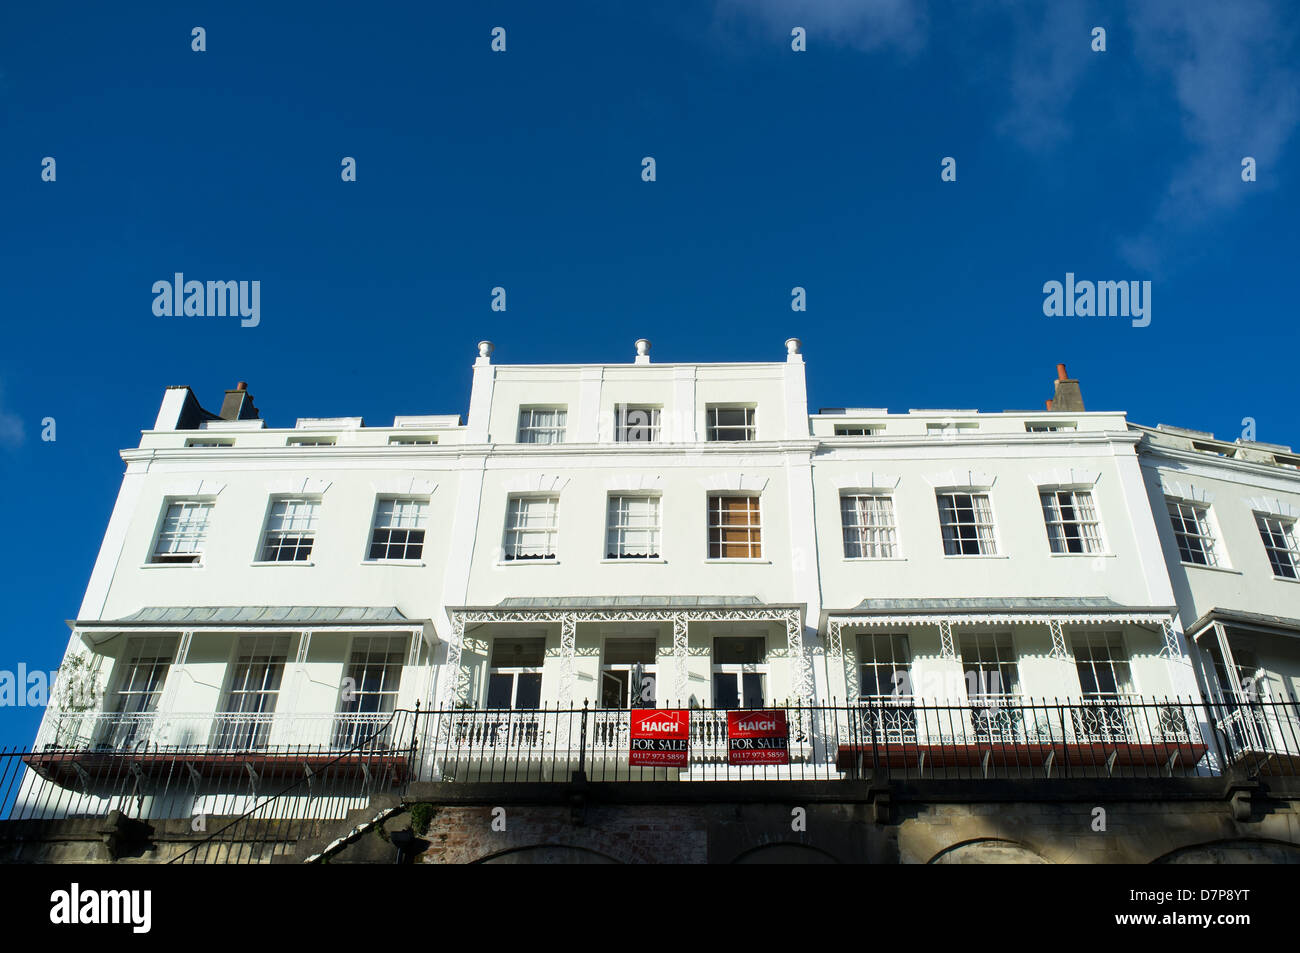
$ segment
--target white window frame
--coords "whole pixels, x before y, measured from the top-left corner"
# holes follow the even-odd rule
[[[1166,496],[1166,509],[1180,560],[1183,565],[1211,568],[1226,568],[1227,563],[1219,543],[1217,528],[1213,519],[1211,505],[1181,498]],[[1188,557],[1193,551],[1191,544],[1184,546],[1184,540],[1196,542],[1205,561],[1199,562]],[[1187,532],[1189,516],[1196,532]]]
[[[763,537],[763,507],[761,493],[729,492],[713,492],[708,494],[706,502],[706,560],[714,562],[739,561],[760,561],[764,560],[765,544]],[[727,528],[727,524],[713,522],[713,503],[714,499],[747,499],[756,501],[755,514],[756,522],[748,523],[742,527],[732,525],[733,530],[742,528],[747,531],[747,540],[744,545],[749,555],[745,556],[724,555],[723,551],[730,546],[739,544],[723,542],[722,531]],[[719,531],[718,547],[720,555],[712,555],[714,529]],[[753,553],[757,547],[758,554]],[[723,512],[720,507],[719,516]]]
[[[487,676],[484,684],[483,709],[495,711],[540,711],[544,706],[544,669],[546,648],[545,637],[515,636],[504,637],[498,636],[492,640],[488,652]],[[542,642],[542,664],[517,666],[506,665],[496,666],[492,664],[493,657],[497,641],[521,641],[535,638]],[[488,700],[490,696],[492,675],[507,675],[511,677],[510,705],[505,708],[488,709]],[[537,675],[541,677],[538,686],[538,708],[521,708],[517,707],[520,674]]]
[[[604,706],[604,674],[609,673],[628,672],[628,701],[624,708],[656,707],[659,701],[658,656],[658,640],[654,635],[645,636],[608,636],[603,641],[601,656],[601,681],[599,694],[600,704]],[[605,661],[607,657],[610,643],[622,641],[644,641],[652,643],[652,663],[613,663]],[[642,675],[653,683],[653,699],[650,704],[640,706],[631,704],[634,693],[639,695],[643,686],[632,686],[632,674],[637,664],[641,665]]]
[[[320,510],[322,501],[319,497],[303,496],[272,497],[269,503],[258,548],[256,562],[266,564],[281,564],[300,565],[311,564],[318,540]],[[288,507],[310,505],[311,509],[307,527],[295,531],[287,529],[272,529],[272,522],[277,519],[277,508],[283,506]],[[300,540],[305,538],[311,540],[303,558],[285,559],[266,559],[274,533],[276,539],[296,538]],[[302,519],[300,515],[290,516],[291,521]],[[295,553],[302,548],[300,544],[294,547]]]
[[[258,750],[266,748],[270,742],[276,712],[289,666],[290,636],[283,634],[242,635],[233,643],[221,694],[218,712],[222,717],[215,720],[210,745],[218,750]],[[241,666],[245,666],[250,674],[256,665],[262,674],[261,687],[249,688],[247,678],[236,685],[241,676]],[[271,672],[277,672],[274,688],[266,688]],[[255,707],[247,707],[245,699],[258,698]]]
[[[615,442],[624,443],[659,443],[662,438],[662,408],[656,405],[621,403],[615,405]]]
[[[901,558],[901,552],[893,494],[869,491],[845,490],[840,493],[840,506],[843,552],[845,560],[876,560]],[[854,501],[851,514],[858,519],[864,519],[862,501],[869,501],[870,515],[884,515],[886,521],[878,524],[865,522],[847,523],[851,511],[846,506],[849,500]],[[851,545],[856,545],[858,551],[856,555],[850,553]],[[883,550],[868,554],[868,549]],[[850,542],[856,534],[856,543]]]
[[[1133,672],[1132,658],[1122,632],[1117,630],[1105,630],[1097,632],[1083,631],[1070,632],[1068,638],[1077,678],[1080,665],[1087,665],[1093,672],[1093,684],[1101,684],[1095,674],[1099,666],[1109,669],[1116,688],[1115,693],[1085,690],[1080,677],[1080,696],[1089,700],[1101,700],[1120,699],[1137,693]],[[1116,664],[1121,664],[1127,673],[1123,683],[1116,675]],[[1086,661],[1080,662],[1080,646],[1086,646],[1088,651]],[[1097,658],[1097,648],[1104,650],[1104,657]]]
[[[663,520],[662,495],[654,493],[636,493],[619,491],[610,493],[607,498],[605,544],[603,560],[614,562],[641,562],[661,560],[663,556]],[[645,526],[633,525],[627,522],[628,514],[615,511],[616,501],[640,502],[649,501],[653,509],[653,523]],[[645,556],[627,552],[625,540],[628,533],[639,534],[648,532],[653,542]]]
[[[1100,514],[1095,497],[1090,487],[1061,487],[1039,486],[1039,497],[1050,551],[1053,555],[1076,556],[1094,556],[1108,553]],[[1073,538],[1079,540],[1083,548],[1077,551],[1069,550],[1070,538],[1066,531],[1070,527],[1075,528],[1076,534]],[[1068,493],[1072,519],[1064,519],[1060,497]],[[1055,527],[1057,535],[1052,534]]]
[[[857,653],[855,664],[858,670],[858,700],[881,701],[888,699],[905,699],[914,696],[912,681],[912,658],[908,633],[886,632],[860,633],[857,639]],[[865,692],[862,671],[867,668],[875,670],[875,687],[880,688],[880,673],[887,670],[889,676],[886,683],[891,687],[887,694]],[[881,640],[886,641],[888,659],[877,648]],[[872,650],[869,658],[862,648],[869,644]],[[894,677],[902,671],[904,679],[898,680]]]
[[[986,489],[958,488],[954,489],[940,489],[936,491],[936,502],[945,557],[964,558],[997,556],[1001,554],[997,531],[997,520],[992,504],[991,493]],[[973,522],[968,523],[946,521],[944,502],[948,498],[953,516],[961,509],[956,504],[956,497],[969,497]],[[962,552],[964,537],[950,532],[950,528],[970,526],[975,529],[975,540],[979,552]],[[983,499],[988,518],[982,522],[979,501]],[[950,541],[959,550],[950,553]],[[980,533],[985,527],[988,533]]]
[[[148,559],[149,565],[202,565],[215,501],[212,497],[165,498],[163,508]],[[159,552],[165,539],[172,541],[193,540],[194,549],[169,548],[167,552]],[[200,527],[195,531],[189,528],[192,519],[183,518],[199,510],[203,514]],[[173,508],[180,508],[180,516],[177,521],[177,530],[168,530]],[[166,558],[170,556],[191,558]]]
[[[963,684],[969,701],[977,702],[986,699],[1020,698],[1023,693],[1023,681],[1019,666],[1019,653],[1014,633],[1005,631],[963,633],[959,636],[957,654],[963,670]],[[991,681],[986,674],[995,670],[998,674],[998,691],[989,691]],[[971,691],[971,679],[965,677],[971,670],[978,670],[981,674],[975,678],[975,693]],[[1009,667],[1013,676],[1009,686],[1003,676],[1003,670]],[[994,654],[986,657],[985,650],[990,648]],[[968,650],[974,655],[973,660],[967,657]]]
[[[754,442],[757,438],[757,425],[756,406],[751,404],[708,404],[705,411],[705,434],[707,442]],[[719,412],[743,412],[745,416],[745,423],[719,425],[717,421]],[[743,435],[734,439],[724,439],[719,435],[724,431],[728,433],[737,432]]]
[[[555,563],[558,558],[559,513],[560,495],[520,494],[510,494],[507,499],[502,549],[502,561],[514,564]],[[533,526],[520,525],[516,519],[531,505],[550,505],[549,524]],[[546,544],[541,555],[521,554],[521,550],[532,548],[522,545],[523,536],[543,535]]]
[[[760,678],[760,692],[762,696],[762,708],[773,703],[769,695],[771,687],[770,664],[767,660],[771,657],[767,636],[714,636],[715,641],[710,646],[710,679],[709,684],[712,706],[716,708],[720,707],[716,689],[716,675],[735,675],[736,679],[739,710],[745,710],[743,674],[757,674]],[[716,639],[739,638],[759,639],[762,644],[761,658],[765,660],[757,663],[720,663],[716,661]]]
[[[1255,511],[1254,516],[1274,579],[1300,580],[1300,542],[1297,537],[1297,520],[1277,514]],[[1289,571],[1278,572],[1279,564],[1284,558]]]
[[[149,714],[158,712],[176,654],[179,639],[175,636],[133,636],[128,639],[122,660],[115,668],[113,689],[104,707],[104,711],[122,715]],[[137,674],[144,668],[149,669],[145,675],[145,688],[137,688]],[[136,704],[134,699],[145,699],[141,704]]]
[[[397,709],[403,675],[410,647],[410,636],[398,634],[382,635],[354,635],[350,642],[344,665],[344,679],[353,678],[352,699],[344,698],[346,686],[341,684],[335,714],[388,714]],[[365,686],[364,674],[374,669],[382,669],[379,689],[369,691]],[[363,700],[372,697],[378,699],[379,708],[362,708]],[[396,681],[392,688],[388,687],[389,676],[396,667]],[[363,677],[360,681],[354,678],[354,668],[358,664]],[[358,660],[357,656],[363,653],[365,657]]]
[[[517,442],[521,444],[544,445],[566,443],[567,415],[567,405],[520,406],[517,433]],[[538,422],[549,417],[549,422]],[[540,439],[545,436],[555,439]]]
[[[428,544],[428,518],[430,501],[429,497],[392,495],[384,495],[376,497],[365,553],[365,562],[386,562],[417,563],[423,560],[424,547]],[[395,546],[401,546],[404,552],[409,552],[412,546],[419,546],[417,555],[393,556],[373,556],[376,544],[376,535],[382,531],[389,533],[389,539],[383,545],[388,552]],[[385,515],[384,510],[389,504],[402,508],[403,512],[389,515],[389,522],[381,526],[380,519]],[[404,511],[405,507],[417,506],[418,510],[414,516],[415,522],[410,525],[403,525],[413,517]],[[403,532],[408,533],[406,541],[399,543],[392,542],[392,533]],[[419,543],[411,543],[409,533],[417,532],[421,534]]]

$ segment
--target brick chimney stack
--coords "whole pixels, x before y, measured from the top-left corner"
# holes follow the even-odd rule
[[[259,415],[258,409],[254,406],[253,397],[247,392],[247,382],[239,381],[235,388],[226,391],[219,417],[223,420],[234,421],[239,420],[256,419]]]
[[[1084,412],[1085,409],[1078,380],[1068,378],[1065,363],[1057,363],[1058,378],[1055,382],[1054,396],[1048,403],[1048,409],[1060,412]]]

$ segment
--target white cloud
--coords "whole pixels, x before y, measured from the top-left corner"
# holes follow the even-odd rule
[[[1236,0],[1229,4],[1206,6],[1189,5],[1181,0],[1133,0],[1129,9],[1133,46],[1144,65],[1171,86],[1189,149],[1185,159],[1176,166],[1146,230],[1122,243],[1122,251],[1132,263],[1155,266],[1156,250],[1164,246],[1169,235],[1202,224],[1236,206],[1252,192],[1268,188],[1269,176],[1277,176],[1283,151],[1300,120],[1300,75],[1287,57],[1295,47],[1295,33],[1272,0]],[[1258,163],[1258,182],[1242,183],[1241,159],[1252,155]]]
[[[1091,26],[1078,6],[1067,3],[1050,3],[1037,17],[1028,13],[1026,7],[1012,3],[1007,6],[1010,51],[1005,53],[1009,65],[1010,107],[999,123],[999,129],[1028,149],[1039,151],[1052,148],[1069,139],[1072,131],[1064,115],[1093,54],[1090,45]]]

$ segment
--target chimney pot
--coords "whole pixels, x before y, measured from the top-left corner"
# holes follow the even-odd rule
[[[247,391],[247,381],[239,381],[236,385],[236,389],[240,391]]]
[[[1046,410],[1051,411],[1053,408],[1053,403],[1052,399],[1045,400]]]
[[[1068,379],[1065,363],[1058,363],[1057,366],[1058,379],[1063,381]]]

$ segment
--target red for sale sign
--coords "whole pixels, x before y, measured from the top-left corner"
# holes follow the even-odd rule
[[[629,762],[631,766],[684,767],[688,764],[690,710],[644,709],[634,709],[630,711],[631,721]]]
[[[758,710],[754,711],[731,711],[727,712],[729,761],[733,765],[784,765],[789,763],[788,742],[788,728],[785,710]]]

